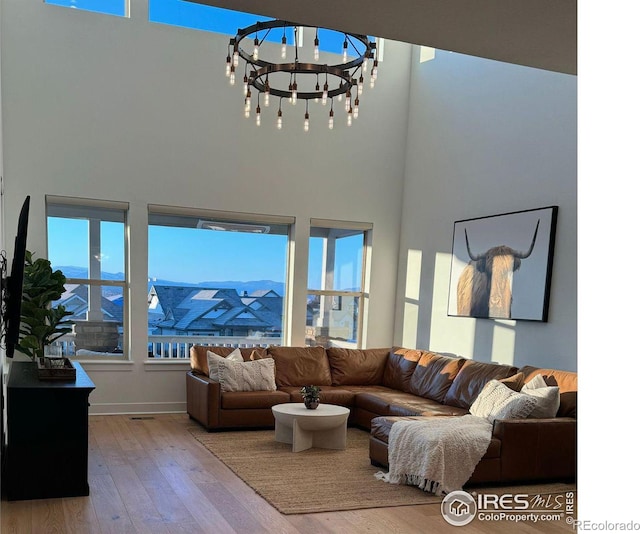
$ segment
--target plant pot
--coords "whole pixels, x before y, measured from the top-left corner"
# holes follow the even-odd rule
[[[315,409],[317,408],[319,404],[319,400],[304,400],[305,407],[308,409]]]

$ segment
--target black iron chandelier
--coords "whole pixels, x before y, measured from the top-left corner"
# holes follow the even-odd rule
[[[329,130],[334,128],[334,99],[340,102],[344,99],[344,110],[347,125],[351,126],[353,119],[358,119],[360,99],[363,93],[366,74],[371,88],[375,85],[378,71],[377,44],[365,35],[346,33],[326,28],[319,28],[325,32],[332,32],[344,37],[342,48],[342,62],[336,64],[320,63],[320,42],[318,29],[282,20],[272,20],[257,23],[239,30],[234,38],[230,39],[226,61],[226,73],[231,85],[235,85],[240,57],[244,60],[243,92],[245,117],[249,118],[254,108],[256,125],[261,125],[262,107],[269,107],[271,98],[279,98],[276,122],[277,129],[282,129],[284,120],[283,100],[293,106],[300,100],[304,101],[304,131],[309,131],[310,125],[309,101],[313,101],[330,108],[327,114]],[[261,58],[261,46],[272,30],[282,31],[280,61]],[[302,50],[302,31],[305,27],[315,32],[313,52],[313,62],[301,60]],[[294,36],[293,51],[288,50],[286,31],[292,27]],[[271,47],[272,55],[276,55]]]

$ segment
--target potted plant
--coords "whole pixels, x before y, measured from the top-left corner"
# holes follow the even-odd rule
[[[309,385],[305,385],[300,390],[306,409],[315,409],[319,406],[320,393],[321,389],[319,386]]]
[[[16,349],[25,354],[36,362],[45,357],[45,347],[64,335],[72,331],[72,322],[64,318],[73,314],[60,305],[51,308],[51,303],[60,299],[65,290],[66,276],[59,270],[53,271],[49,260],[40,258],[34,260],[32,252],[26,250],[21,313],[20,340]]]

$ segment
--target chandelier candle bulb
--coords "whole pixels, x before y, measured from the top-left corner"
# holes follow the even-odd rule
[[[287,51],[287,41],[286,36],[283,35],[281,43],[282,43],[281,50],[281,57],[282,59],[286,59]]]
[[[239,54],[237,50],[235,50],[233,56],[233,66],[236,67],[238,66],[239,62]]]
[[[283,125],[282,114],[281,108],[278,112],[277,116],[277,120],[276,125],[277,125],[277,129],[281,130]]]
[[[331,131],[334,127],[334,114],[333,109],[331,109],[329,115],[329,119],[328,126]]]
[[[256,61],[258,60],[259,54],[259,48],[260,44],[258,39],[256,35],[256,39],[255,37],[254,42],[253,59]]]
[[[261,122],[261,110],[259,104],[256,109],[256,125],[259,126],[260,126]]]

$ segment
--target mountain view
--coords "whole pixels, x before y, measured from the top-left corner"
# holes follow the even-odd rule
[[[242,281],[204,281],[197,283],[188,283],[184,282],[153,278],[148,280],[148,290],[154,285],[174,286],[219,288],[224,289],[236,289],[239,295],[243,295],[245,291],[249,294],[261,290],[274,290],[279,296],[284,296],[285,286],[284,282],[278,282],[270,280]],[[86,279],[88,276],[88,269],[83,267],[71,266],[53,266],[53,270],[61,270],[67,278],[73,278]],[[124,280],[124,273],[117,273],[101,272],[102,280]]]

